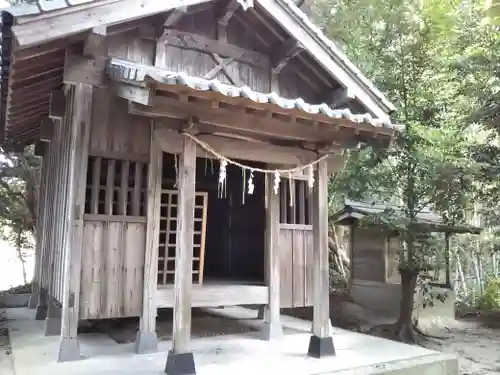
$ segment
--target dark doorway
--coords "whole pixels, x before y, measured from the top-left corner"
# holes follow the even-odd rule
[[[206,233],[204,263],[204,284],[212,282],[262,284],[264,280],[265,204],[264,174],[254,172],[253,177],[254,190],[252,195],[248,194],[248,181],[250,174],[247,170],[244,174],[240,168],[229,164],[226,169],[227,175],[224,189],[219,189],[218,182],[220,165],[217,160],[198,158],[196,170],[196,192],[207,192],[208,198],[206,224]],[[176,170],[175,164],[176,158],[171,154],[164,154],[163,173],[163,189],[174,189]],[[258,163],[242,161],[242,164],[254,167],[263,167]]]

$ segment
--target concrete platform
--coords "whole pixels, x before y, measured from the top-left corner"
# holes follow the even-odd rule
[[[308,375],[330,374],[339,375],[368,375],[372,374],[411,375],[458,375],[458,363],[456,357],[435,352],[419,347],[402,344],[334,328],[334,341],[337,353],[336,357],[321,359],[314,359],[306,357],[310,334],[310,322],[284,316],[285,338],[270,343],[248,334],[212,338],[194,339],[192,343],[198,374],[203,375],[267,374]],[[25,308],[7,309],[9,328],[16,375],[91,375],[163,374],[167,353],[171,346],[170,342],[159,342],[159,353],[140,355],[133,354],[134,344],[118,344],[107,336],[100,334],[80,334],[81,353],[88,358],[77,362],[56,363],[59,337],[43,337],[43,322],[34,320],[34,312]],[[257,312],[241,308],[220,309],[219,313],[246,318],[254,324],[261,324],[255,318]]]

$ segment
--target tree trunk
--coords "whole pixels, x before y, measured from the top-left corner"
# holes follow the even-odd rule
[[[413,314],[415,294],[418,272],[413,270],[400,268],[401,282],[401,295],[399,316],[396,325],[396,335],[402,342],[413,343],[416,341],[413,323]]]
[[[28,282],[27,279],[26,266],[26,262],[24,258],[24,255],[22,251],[22,236],[21,231],[20,229],[17,235],[16,253],[18,258],[21,263],[22,268],[23,280],[25,286]]]

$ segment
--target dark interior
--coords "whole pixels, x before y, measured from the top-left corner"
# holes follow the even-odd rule
[[[220,164],[217,160],[197,158],[196,175],[196,191],[208,192],[208,199],[204,270],[204,283],[216,283],[232,282],[254,284],[262,284],[264,280],[265,194],[264,175],[260,173],[254,173],[253,179],[255,188],[253,194],[249,195],[246,190],[249,172],[243,173],[240,167],[228,165],[226,169],[227,173],[225,188],[224,192],[219,191],[218,184]],[[164,153],[163,172],[163,189],[174,189],[176,171],[174,155]],[[241,161],[245,165],[257,167],[263,167],[260,163]]]

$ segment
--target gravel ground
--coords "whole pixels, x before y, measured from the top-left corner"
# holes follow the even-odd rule
[[[464,319],[448,322],[444,328],[429,330],[428,332],[434,335],[444,337],[443,339],[427,341],[421,345],[434,350],[448,353],[452,353],[459,356],[459,360],[461,375],[496,375],[500,374],[500,330],[495,328],[490,328],[484,325],[478,317],[471,319]]]
[[[240,333],[251,332],[255,331],[250,327],[240,323],[236,320],[224,317],[217,316],[198,309],[193,309],[192,320],[192,337],[196,338],[235,334]],[[139,324],[138,319],[132,318],[128,319],[104,320],[84,330],[87,332],[95,331],[107,334],[118,343],[129,343],[135,340]],[[156,329],[159,340],[171,340],[173,327],[172,318],[172,309],[162,309],[158,312]]]

